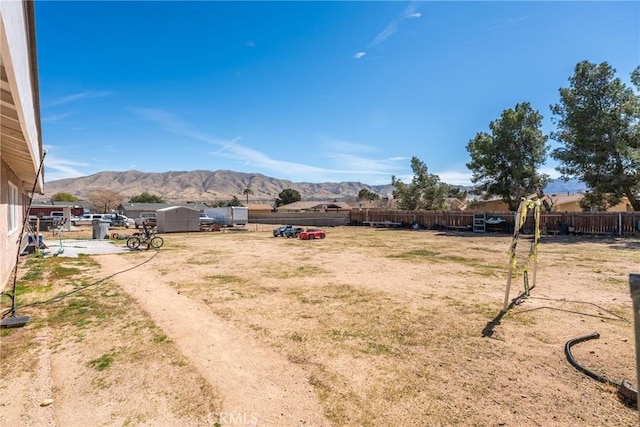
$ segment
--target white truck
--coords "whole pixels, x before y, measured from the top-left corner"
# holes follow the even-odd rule
[[[141,227],[145,224],[150,227],[157,227],[157,216],[156,212],[142,212],[138,217],[134,219],[135,223],[135,228],[137,229]]]
[[[205,208],[204,212],[208,217],[214,219],[216,224],[224,226],[245,226],[248,222],[248,208],[241,206],[235,206],[233,207]]]

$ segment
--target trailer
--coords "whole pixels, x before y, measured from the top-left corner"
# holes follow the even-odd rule
[[[241,206],[234,206],[232,207],[206,208],[204,212],[209,218],[213,218],[216,224],[224,226],[245,226],[248,222],[248,208]]]

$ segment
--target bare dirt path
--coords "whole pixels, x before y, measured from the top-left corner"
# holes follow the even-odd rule
[[[182,295],[159,278],[160,274],[156,269],[163,257],[171,255],[160,252],[153,260],[139,267],[118,275],[113,278],[119,286],[134,298],[140,306],[167,335],[188,360],[221,395],[223,400],[220,418],[229,417],[248,422],[256,421],[258,425],[330,425],[323,415],[323,410],[304,371],[256,341],[248,334],[215,316],[205,304]],[[138,261],[129,257],[110,255],[99,258],[104,272],[108,275],[133,267]]]

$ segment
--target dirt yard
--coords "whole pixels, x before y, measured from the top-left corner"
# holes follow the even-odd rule
[[[343,227],[327,229],[327,239],[311,241],[271,237],[271,226],[250,225],[248,231],[165,234],[161,250],[74,258],[30,256],[20,261],[17,314],[32,317],[24,328],[2,330],[0,345],[0,425],[39,426],[198,426],[247,425],[278,426],[451,426],[638,426],[638,412],[619,401],[615,387],[587,377],[567,362],[563,346],[571,339],[598,331],[600,338],[575,345],[572,352],[580,364],[616,382],[627,379],[636,386],[634,327],[627,275],[640,272],[640,240],[564,236],[542,237],[535,285],[530,298],[519,301],[498,321],[506,285],[510,236]],[[510,301],[525,288],[522,274],[514,276]],[[525,260],[530,241],[520,240],[519,256]]]

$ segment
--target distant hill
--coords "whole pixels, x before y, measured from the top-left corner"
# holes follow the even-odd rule
[[[82,200],[93,191],[106,189],[118,192],[128,199],[133,196],[146,192],[160,196],[168,202],[213,202],[230,199],[235,196],[244,201],[243,189],[250,188],[252,192],[249,198],[252,202],[270,202],[284,189],[291,188],[300,192],[303,201],[332,200],[343,201],[356,198],[361,189],[366,189],[383,197],[391,198],[393,190],[392,185],[370,185],[358,182],[333,182],[317,183],[295,182],[275,178],[255,173],[243,173],[226,170],[210,171],[203,170],[189,171],[174,171],[159,173],[151,173],[132,170],[121,172],[110,171],[100,172],[89,176],[51,181],[45,183],[45,194],[36,199],[48,199],[57,192],[68,192]],[[545,189],[545,194],[557,194],[576,193],[586,190],[585,185],[577,180],[564,181],[556,178]],[[460,186],[462,190],[471,191],[473,186]]]
[[[544,193],[549,195],[556,194],[566,194],[568,193],[573,194],[583,192],[587,189],[585,184],[577,179],[573,179],[566,181],[559,179],[555,179],[550,182],[545,188]]]
[[[230,199],[235,196],[244,201],[243,189],[250,188],[252,193],[249,197],[250,201],[271,201],[283,190],[289,188],[297,190],[304,201],[323,200],[336,200],[341,201],[356,197],[359,192],[363,188],[376,193],[383,197],[391,196],[393,189],[392,185],[369,185],[358,182],[337,182],[315,183],[295,182],[269,177],[261,174],[236,172],[227,170],[209,171],[204,170],[188,171],[175,171],[160,173],[150,173],[132,170],[121,172],[106,171],[83,177],[63,179],[45,183],[45,194],[38,199],[46,199],[59,192],[69,193],[82,199],[95,190],[106,189],[118,192],[127,198],[146,192],[157,195],[169,202],[193,201],[210,202]]]

